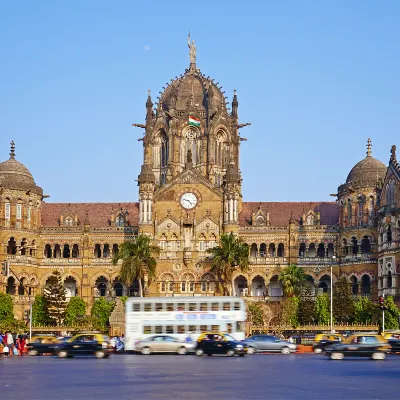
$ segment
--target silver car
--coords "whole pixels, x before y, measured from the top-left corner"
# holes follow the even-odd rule
[[[136,352],[140,352],[145,355],[148,355],[152,353],[177,353],[181,355],[186,355],[189,351],[193,351],[196,344],[195,342],[183,342],[171,336],[165,335],[155,335],[139,341],[135,345]]]
[[[297,346],[294,344],[284,340],[279,339],[278,337],[267,335],[256,335],[248,338],[244,341],[248,348],[248,353],[251,354],[262,351],[275,352],[280,352],[283,354],[289,354],[297,350]]]

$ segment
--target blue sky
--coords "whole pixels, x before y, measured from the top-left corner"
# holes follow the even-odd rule
[[[2,60],[0,64],[0,160],[8,159],[10,140],[15,139],[17,159],[28,167],[39,184],[54,202],[78,202],[137,201],[137,178],[142,160],[141,130],[131,126],[133,122],[144,123],[147,89],[156,96],[168,80],[184,72],[188,65],[187,34],[190,30],[197,47],[197,66],[222,84],[230,98],[235,87],[238,92],[240,121],[253,123],[241,132],[249,140],[240,147],[244,201],[306,201],[333,200],[330,196],[345,179],[352,166],[365,156],[367,138],[371,136],[374,156],[387,164],[391,144],[396,144],[400,125],[400,1],[202,1],[197,3],[181,1],[26,1],[2,2],[0,30]]]

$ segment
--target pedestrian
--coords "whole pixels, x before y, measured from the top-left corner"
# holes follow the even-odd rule
[[[10,331],[8,331],[6,335],[6,344],[8,348],[8,352],[12,355],[13,350],[14,346],[14,340],[12,335]]]
[[[3,349],[3,357],[8,357],[9,355],[9,348],[7,344],[6,344]]]
[[[25,336],[20,336],[19,339],[19,348],[18,346],[19,355],[22,356],[24,355],[26,347],[26,341]]]

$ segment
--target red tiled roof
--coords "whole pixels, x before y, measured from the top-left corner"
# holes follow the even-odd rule
[[[292,211],[296,224],[298,224],[303,213],[307,213],[311,209],[316,212],[319,211],[321,220],[320,221],[321,225],[336,225],[338,222],[338,210],[336,202],[253,202],[243,202],[242,212],[239,215],[239,222],[240,226],[247,226],[251,225],[251,218],[253,210],[256,212],[260,206],[265,215],[269,211],[269,220],[271,226],[288,226]]]
[[[42,226],[51,227],[55,227],[59,226],[59,220],[60,216],[69,214],[73,215],[77,214],[81,225],[83,225],[86,217],[87,211],[90,224],[93,227],[105,227],[110,226],[110,218],[113,211],[115,218],[121,209],[123,212],[128,211],[128,219],[131,226],[138,226],[138,203],[134,202],[128,203],[44,203],[42,205]]]

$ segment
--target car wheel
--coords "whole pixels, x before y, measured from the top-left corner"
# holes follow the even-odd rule
[[[32,356],[36,356],[38,355],[38,351],[36,350],[29,350],[28,353],[28,355]]]
[[[95,353],[95,357],[99,359],[105,358],[106,355],[105,352],[101,351],[96,351]]]
[[[282,347],[281,349],[281,353],[286,355],[291,353],[290,352],[290,351],[288,347]]]
[[[228,357],[233,357],[235,355],[235,351],[231,349],[226,352],[226,353]]]
[[[198,356],[202,356],[204,353],[205,352],[201,349],[197,349],[196,351],[196,355]]]
[[[64,350],[62,350],[58,352],[58,357],[61,358],[67,358],[68,356],[68,352]]]
[[[239,354],[239,357],[244,357],[245,355],[246,354],[243,353]]]
[[[344,358],[344,354],[339,352],[332,352],[330,355],[330,359],[333,360],[342,360]]]
[[[322,349],[320,348],[315,348],[314,351],[315,354],[319,354],[322,353]]]
[[[381,352],[375,352],[374,354],[373,352],[371,358],[374,360],[384,360],[386,358],[386,354]]]
[[[186,355],[188,351],[187,350],[185,347],[182,347],[178,349],[178,354],[181,355]]]
[[[254,354],[256,353],[256,349],[253,347],[248,347],[247,353],[250,354]]]
[[[207,353],[207,356],[212,356],[212,353]]]
[[[150,355],[151,353],[151,349],[148,347],[144,347],[141,351],[142,354],[145,355]]]

